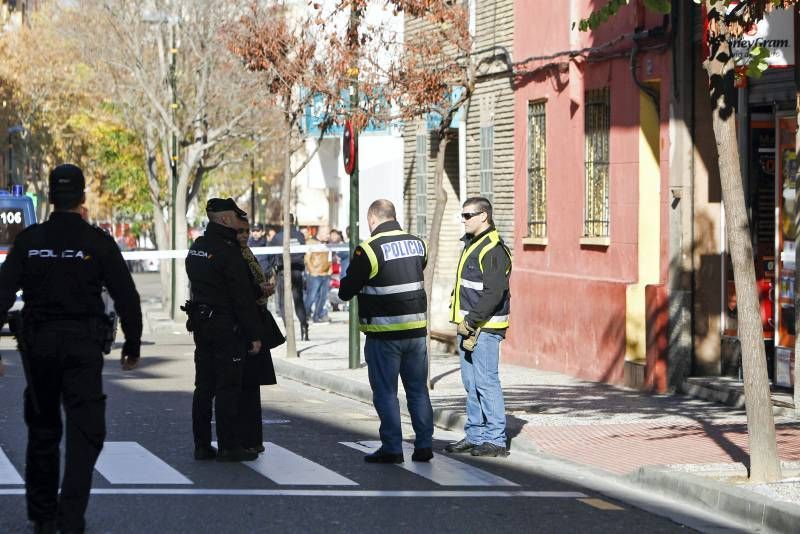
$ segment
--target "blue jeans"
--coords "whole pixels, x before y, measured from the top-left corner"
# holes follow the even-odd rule
[[[407,404],[415,434],[415,448],[432,448],[433,424],[433,414],[427,386],[427,354],[425,337],[394,340],[385,340],[367,336],[365,346],[365,355],[368,366],[369,381],[373,392],[373,403],[381,421],[379,431],[383,452],[395,454],[402,453],[402,435],[399,402],[397,397],[398,387],[398,374],[401,378],[406,392]]]
[[[487,442],[506,448],[506,420],[503,395],[499,378],[499,345],[503,338],[497,334],[481,332],[473,352],[467,354],[461,347],[462,337],[458,336],[458,348],[460,357],[462,382],[467,393],[465,433],[467,442],[478,445]]]
[[[314,307],[313,321],[320,321],[326,314],[326,305],[328,297],[330,282],[330,276],[315,276],[309,275],[307,279],[307,289],[304,301],[307,316],[311,316],[312,306]]]

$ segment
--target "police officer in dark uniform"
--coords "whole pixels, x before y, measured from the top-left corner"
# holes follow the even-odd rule
[[[122,369],[129,370],[137,366],[140,354],[142,319],[139,296],[121,253],[112,237],[81,219],[80,209],[85,200],[85,181],[81,168],[66,164],[54,168],[49,175],[49,199],[56,209],[46,222],[28,227],[18,235],[0,271],[0,309],[5,313],[14,302],[16,291],[22,287],[24,300],[24,338],[27,343],[28,386],[25,391],[24,414],[29,433],[26,457],[26,495],[28,514],[37,532],[83,532],[94,466],[105,440],[105,397],[102,386],[103,342],[109,328],[101,295],[102,285],[107,287],[120,317],[125,338],[121,358]],[[66,415],[66,456],[60,498],[57,494],[60,468],[60,442],[62,434],[61,403]]]
[[[259,313],[251,285],[248,265],[242,255],[237,239],[238,217],[246,215],[231,199],[212,198],[206,205],[209,222],[204,235],[195,241],[188,253],[186,267],[191,287],[192,300],[187,303],[190,327],[194,334],[196,375],[192,409],[193,429],[195,445],[194,459],[238,462],[255,460],[258,453],[244,449],[237,425],[242,387],[244,360],[248,352],[255,355],[261,350]],[[216,411],[216,426],[219,452],[211,444],[212,405]]]
[[[357,294],[360,330],[366,334],[365,353],[368,366],[368,375],[373,394],[373,402],[380,419],[381,448],[365,457],[368,463],[399,463],[404,462],[399,404],[397,399],[398,375],[402,378],[415,437],[412,461],[427,462],[432,458],[433,415],[427,385],[428,356],[426,344],[427,322],[427,301],[425,292],[423,271],[427,262],[427,247],[423,240],[402,230],[396,219],[395,208],[389,200],[379,199],[372,203],[366,216],[372,236],[356,248],[345,278],[340,281],[339,297],[346,302]]]
[[[300,323],[301,333],[301,340],[308,341],[308,324],[303,292],[303,274],[305,270],[304,252],[290,254],[291,286],[295,313]],[[278,308],[285,324],[285,313],[283,283],[284,285],[284,266],[282,254],[272,255],[272,267],[277,271],[276,292],[278,299]],[[290,246],[306,245],[305,236],[296,228],[294,214],[290,214]],[[283,229],[281,228],[268,244],[274,247],[283,247]]]

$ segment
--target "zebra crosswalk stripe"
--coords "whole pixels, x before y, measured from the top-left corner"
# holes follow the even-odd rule
[[[97,471],[112,484],[192,484],[194,483],[149,451],[137,442],[106,442],[95,466]]]
[[[407,443],[403,443],[405,462],[397,466],[444,486],[519,486],[518,484],[444,455],[438,454],[429,462],[413,462],[410,457],[413,452],[413,446]],[[366,453],[372,453],[382,445],[379,441],[362,441],[360,442],[340,442],[341,444]]]
[[[348,486],[359,484],[325,467],[271,442],[264,443],[265,450],[256,460],[244,463],[252,469],[280,485],[315,485]]]
[[[19,485],[24,484],[24,481],[1,448],[0,451],[0,485]]]

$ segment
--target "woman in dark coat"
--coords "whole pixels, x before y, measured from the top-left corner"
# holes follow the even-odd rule
[[[275,281],[268,280],[257,260],[248,246],[249,224],[246,219],[240,219],[240,225],[237,232],[237,239],[250,269],[250,278],[257,301],[262,327],[262,349],[257,355],[248,355],[245,361],[242,391],[239,408],[239,423],[240,437],[243,447],[260,453],[264,451],[263,440],[260,386],[277,384],[270,350],[286,341],[267,307],[268,297],[274,293]]]

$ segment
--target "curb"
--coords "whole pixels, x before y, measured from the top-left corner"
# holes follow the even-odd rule
[[[739,521],[750,530],[780,533],[797,532],[800,524],[800,508],[783,503],[776,503],[769,498],[684,472],[673,472],[663,468],[643,466],[634,474],[621,477],[594,467],[578,464],[544,453],[529,439],[512,439],[511,444],[514,449],[537,457],[560,470],[583,473],[583,477],[608,481],[612,484],[630,484],[639,489],[687,504],[692,508],[698,508],[711,515],[724,514]],[[355,380],[334,375],[295,364],[280,357],[272,359],[277,374],[292,380],[366,403],[372,403],[372,394],[370,386]],[[447,430],[462,430],[466,417],[462,410],[434,408],[434,424]],[[409,415],[404,396],[398,395],[401,413]],[[636,504],[637,499],[633,497],[628,501],[640,507],[647,508],[643,503]]]
[[[661,468],[644,466],[629,478],[635,483],[666,496],[683,500],[689,500],[709,511],[726,514],[739,520],[748,530],[779,533],[797,532],[800,527],[800,507],[775,501],[766,496],[753,493],[706,478],[688,473],[677,473]]]
[[[690,397],[721,403],[734,408],[745,409],[745,397],[743,391],[739,391],[699,384],[690,382],[686,380],[681,383],[679,391]],[[791,407],[775,404],[773,400],[773,414],[776,416],[795,416],[795,410]]]

